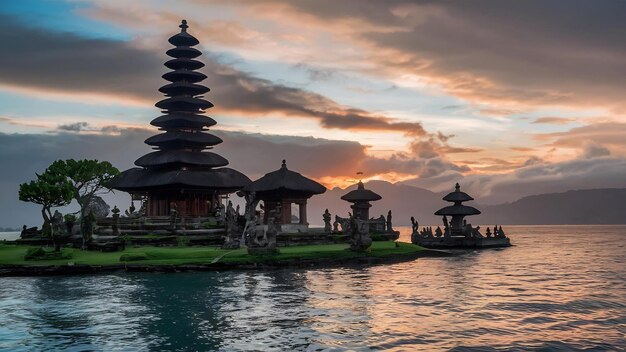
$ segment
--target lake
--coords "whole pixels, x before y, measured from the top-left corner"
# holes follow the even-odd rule
[[[400,264],[326,269],[179,273],[124,273],[77,277],[0,278],[0,350],[137,351],[164,350],[190,351],[199,350],[330,350],[467,351],[575,351],[626,351],[626,226],[509,226],[504,228],[515,246],[511,248],[464,252],[454,257],[421,259]],[[408,240],[409,228],[402,228],[402,240]]]

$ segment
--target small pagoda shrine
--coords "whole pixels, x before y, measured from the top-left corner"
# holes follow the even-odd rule
[[[281,167],[277,170],[266,174],[262,177],[246,186],[239,194],[250,194],[254,192],[255,199],[263,201],[264,213],[262,221],[264,225],[268,223],[268,216],[270,212],[275,211],[279,213],[279,220],[282,232],[304,232],[308,230],[308,224],[306,207],[308,199],[315,195],[324,193],[326,189],[323,185],[287,168],[286,160],[283,160]],[[297,223],[292,223],[292,204],[298,205],[298,219]]]
[[[444,224],[449,235],[462,235],[466,232],[464,220],[465,216],[482,214],[479,210],[473,207],[464,205],[461,203],[474,200],[474,199],[466,193],[461,191],[459,183],[455,183],[455,191],[452,192],[443,197],[443,201],[452,202],[455,204],[440,209],[434,213],[435,215],[444,216]],[[447,221],[447,216],[451,216],[451,220],[449,224],[445,224]]]
[[[372,201],[376,201],[382,199],[382,197],[376,193],[371,190],[365,188],[363,183],[360,179],[357,185],[357,189],[351,191],[341,197],[341,199],[346,201],[352,203],[351,208],[353,212],[353,216],[357,219],[364,220],[369,220],[369,209],[373,206],[369,203]]]
[[[164,132],[149,138],[144,142],[157,150],[137,159],[134,164],[140,167],[126,170],[112,181],[111,186],[115,189],[130,193],[133,198],[145,198],[145,211],[147,216],[169,216],[174,209],[179,217],[204,217],[213,215],[220,205],[220,196],[238,191],[251,182],[247,176],[233,169],[224,167],[229,164],[225,158],[215,153],[206,151],[221,143],[221,138],[206,132],[209,127],[215,125],[216,121],[202,114],[214,105],[201,96],[209,91],[208,87],[198,84],[208,76],[196,71],[205,65],[196,59],[202,52],[192,47],[199,44],[198,40],[187,32],[188,26],[184,19],[180,26],[181,32],[169,38],[169,43],[176,46],[165,53],[172,58],[164,64],[172,71],[166,73],[161,77],[170,82],[159,89],[166,98],[154,104],[165,113],[150,122]]]
[[[443,248],[448,249],[457,248],[461,249],[466,248],[487,248],[506,247],[511,246],[510,240],[505,234],[501,227],[494,226],[493,233],[488,226],[485,231],[486,236],[481,233],[480,225],[475,227],[465,221],[466,216],[482,214],[479,210],[471,206],[463,205],[463,202],[475,200],[466,193],[461,191],[460,186],[457,182],[454,191],[446,195],[443,200],[454,203],[438,210],[434,214],[443,217],[444,231],[438,226],[434,232],[432,227],[424,227],[419,231],[417,222],[412,216],[411,220],[413,224],[411,239],[412,243],[428,248]],[[452,217],[448,223],[448,216]]]

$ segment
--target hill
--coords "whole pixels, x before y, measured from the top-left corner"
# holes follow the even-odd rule
[[[626,189],[602,189],[576,190],[560,193],[554,193],[528,196],[513,202],[498,205],[482,206],[479,199],[469,203],[481,210],[483,214],[471,218],[471,223],[480,224],[626,224]],[[447,193],[436,193],[420,188],[404,184],[394,184],[383,181],[370,181],[365,186],[381,195],[384,199],[372,203],[370,217],[376,217],[392,209],[393,223],[402,226],[410,225],[410,217],[414,215],[420,224],[441,224],[441,218],[432,214],[437,210],[448,204],[441,199]],[[346,189],[334,188],[319,196],[315,196],[309,201],[308,214],[309,222],[314,225],[322,225],[321,215],[326,207],[333,215],[347,216],[350,204],[340,199],[340,197],[357,186],[352,186]]]

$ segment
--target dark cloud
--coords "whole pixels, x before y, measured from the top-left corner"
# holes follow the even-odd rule
[[[8,17],[0,16],[0,44],[8,54],[0,56],[0,83],[22,87],[71,93],[94,93],[141,100],[147,104],[162,99],[156,89],[165,83],[159,77],[167,69],[162,65],[167,59],[164,53],[169,44],[163,39],[164,49],[158,53],[134,47],[132,43],[102,39],[89,39],[66,33],[56,33],[28,27]],[[302,89],[289,87],[258,78],[219,62],[217,57],[208,55],[203,58],[207,66],[201,70],[208,76],[206,83],[213,91],[206,97],[215,103],[216,107],[212,112],[240,112],[259,115],[271,113],[280,113],[290,116],[317,119],[322,127],[355,130],[395,131],[411,135],[422,135],[426,133],[419,122],[404,122],[385,116],[377,115],[361,109],[343,106],[324,96]]]
[[[541,117],[536,119],[531,123],[536,124],[553,124],[557,125],[566,124],[573,122],[577,121],[576,120],[575,118],[552,117]]]
[[[602,146],[605,148],[613,149],[623,155],[626,154],[626,140],[624,137],[626,134],[626,123],[609,122],[605,123],[599,123],[573,128],[567,131],[537,135],[536,139],[549,142],[549,145],[556,147],[564,147],[578,149],[583,149],[592,146]]]
[[[590,143],[584,147],[583,155],[581,155],[585,158],[592,158],[608,156],[610,155],[610,153],[609,149],[600,145],[598,145],[594,143]]]
[[[362,26],[343,28],[353,37],[371,46],[371,59],[378,61],[380,68],[397,68],[402,72],[412,72],[432,79],[450,93],[473,101],[549,105],[601,106],[623,111],[626,91],[622,73],[626,71],[626,24],[626,2],[606,0],[592,1],[538,0],[511,2],[486,0],[468,1],[392,1],[323,1],[298,0],[288,2],[296,13],[315,17],[317,21],[329,26],[343,20],[361,20]],[[395,50],[398,55],[390,55],[388,50]],[[375,55],[384,51],[386,55]],[[258,0],[265,3],[273,1]]]
[[[35,226],[39,220],[39,208],[35,205],[19,202],[17,195],[19,184],[30,180],[55,160],[71,158],[107,160],[122,171],[134,166],[134,160],[152,151],[143,141],[157,131],[135,128],[123,129],[112,126],[117,133],[106,133],[106,127],[97,132],[90,126],[79,122],[65,126],[65,132],[42,134],[0,134],[0,165],[5,165],[0,170],[0,191],[3,196],[0,200],[0,226],[20,226],[24,223]],[[228,159],[231,167],[243,172],[254,179],[279,168],[283,159],[287,160],[288,167],[312,178],[335,177],[352,178],[357,171],[364,171],[370,176],[391,170],[407,173],[416,173],[425,168],[422,162],[409,158],[379,159],[366,155],[366,147],[356,142],[327,140],[309,137],[277,136],[220,131],[211,131],[225,141],[221,144],[216,146],[213,151],[220,154]],[[106,200],[121,207],[127,207],[128,197],[123,193],[118,192],[107,197]],[[87,128],[86,133],[81,133],[80,128]]]
[[[56,128],[61,131],[77,132],[84,131],[89,128],[89,124],[86,122],[75,122],[77,123],[63,124],[60,125]]]

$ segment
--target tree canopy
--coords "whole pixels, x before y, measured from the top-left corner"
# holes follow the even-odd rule
[[[48,234],[54,237],[54,235],[51,231],[50,223],[52,218],[51,208],[67,205],[72,201],[74,190],[72,183],[68,181],[66,177],[46,171],[44,173],[37,175],[37,179],[20,185],[19,192],[19,200],[42,205],[41,211],[44,222],[42,228],[44,234]]]
[[[99,194],[107,193],[111,190],[107,186],[108,182],[119,173],[119,170],[106,161],[90,160],[79,160],[69,159],[67,160],[58,160],[51,164],[47,170],[52,173],[66,177],[73,186],[73,197],[78,203],[81,209],[81,216],[84,216],[86,206],[92,201],[93,197]]]

